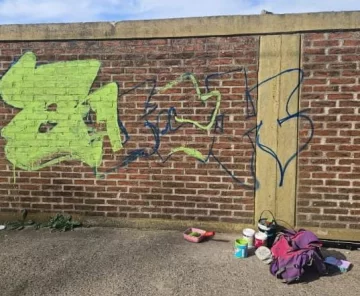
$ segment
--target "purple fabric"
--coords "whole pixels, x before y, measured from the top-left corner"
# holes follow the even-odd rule
[[[276,256],[270,267],[270,271],[273,275],[287,283],[293,282],[299,279],[305,271],[305,267],[311,265],[315,266],[319,274],[322,275],[326,273],[326,268],[323,257],[318,246],[321,245],[316,235],[309,231],[301,230],[296,233],[290,231],[286,231],[273,246],[272,251]]]
[[[312,245],[313,246],[321,246],[321,244],[319,241],[318,237],[313,233],[309,231],[303,230],[299,230],[292,239],[293,243],[294,242],[298,249],[302,249]]]

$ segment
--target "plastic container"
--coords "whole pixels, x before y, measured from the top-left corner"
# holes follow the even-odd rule
[[[260,246],[255,252],[255,254],[259,260],[260,259],[264,264],[269,264],[273,261],[273,257],[271,251],[271,250],[264,246]]]
[[[211,237],[215,235],[215,232],[208,232],[204,230],[196,228],[189,228],[183,233],[184,239],[185,239],[190,242],[198,243],[202,241],[204,238]]]
[[[256,232],[254,238],[255,236],[255,248],[258,248],[262,246],[266,246],[267,244],[267,237],[266,233],[262,232]]]
[[[258,228],[259,232],[262,232],[266,234],[267,236],[267,247],[270,248],[271,248],[274,241],[276,237],[276,234],[278,226],[274,216],[272,212],[268,210],[265,210],[261,213],[260,218],[258,221]],[[266,211],[267,212],[272,216],[272,220],[270,221],[266,218],[263,217],[263,215]]]
[[[249,250],[250,248],[254,248],[254,242],[255,230],[248,228],[247,228],[243,230],[243,239],[247,240],[248,245]]]
[[[337,259],[334,257],[328,256],[330,257],[326,257],[324,261],[326,264],[334,266],[339,269],[341,273],[344,273],[348,271],[351,265],[351,264],[349,261]]]
[[[240,239],[235,240],[234,251],[234,256],[237,258],[246,258],[248,255],[248,244],[246,239],[242,238]]]

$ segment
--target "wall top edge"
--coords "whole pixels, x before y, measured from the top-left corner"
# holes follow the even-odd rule
[[[329,12],[298,14],[273,14],[251,15],[218,16],[152,20],[106,22],[70,23],[48,24],[10,25],[0,25],[0,41],[8,41],[55,40],[128,39],[173,38],[219,36],[247,35],[287,34],[304,32],[329,31],[354,30],[360,29],[360,11],[352,11],[350,12]]]

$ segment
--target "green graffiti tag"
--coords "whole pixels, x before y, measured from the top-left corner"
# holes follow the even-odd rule
[[[196,149],[192,148],[185,147],[183,146],[179,146],[181,147],[177,147],[173,149],[172,149],[170,154],[173,154],[179,152],[184,152],[184,153],[201,161],[205,161],[206,159],[202,153]]]
[[[26,170],[35,170],[59,163],[65,160],[79,160],[94,168],[98,167],[102,161],[104,135],[108,136],[114,153],[122,148],[121,136],[118,124],[117,108],[118,88],[116,83],[110,83],[89,94],[92,85],[100,68],[100,62],[96,60],[82,60],[58,62],[37,66],[35,53],[29,52],[23,55],[8,71],[0,81],[0,95],[6,103],[21,110],[6,127],[1,130],[1,134],[7,141],[5,151],[7,158],[14,166]],[[106,126],[105,131],[99,131],[86,125],[84,119],[91,110],[96,113],[96,122]],[[41,129],[43,125],[50,126],[44,133]]]
[[[203,130],[210,130],[214,126],[217,116],[219,112],[221,101],[221,93],[216,90],[210,92],[202,93],[199,87],[199,83],[194,75],[189,73],[186,73],[181,76],[173,81],[168,83],[167,85],[160,89],[159,93],[166,92],[167,90],[172,88],[188,79],[190,79],[195,89],[197,95],[202,102],[206,102],[210,98],[216,97],[216,105],[210,120],[206,126],[194,120],[186,119],[175,116],[175,121],[181,123],[187,123],[192,124],[197,127]]]
[[[199,84],[194,74],[186,73],[178,78],[170,82],[159,90],[158,93],[165,93],[169,89],[173,88],[177,85],[190,79],[195,89],[197,96],[203,103],[212,98],[216,98],[215,108],[208,123],[206,124],[202,124],[198,121],[184,118],[180,118],[177,116],[174,118],[176,122],[181,123],[185,123],[192,124],[198,128],[203,130],[208,131],[214,127],[216,120],[217,116],[219,115],[222,96],[218,90],[209,91],[211,92],[202,93],[200,89]],[[168,156],[179,152],[183,152],[189,156],[201,161],[205,161],[206,157],[198,150],[196,149],[183,146],[173,148]]]

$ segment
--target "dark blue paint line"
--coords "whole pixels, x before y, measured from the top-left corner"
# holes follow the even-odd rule
[[[256,116],[257,112],[251,92],[257,89],[258,87],[275,78],[290,72],[299,71],[299,82],[291,92],[288,97],[286,105],[286,112],[288,116],[277,120],[279,126],[289,120],[303,118],[310,122],[311,130],[309,138],[283,165],[274,150],[260,142],[260,132],[263,122],[249,129],[243,136],[248,137],[253,150],[250,163],[251,174],[254,181],[254,185],[245,184],[238,178],[223,164],[219,158],[214,155],[213,148],[215,141],[214,137],[206,159],[204,160],[197,160],[206,164],[211,156],[229,176],[237,183],[247,188],[258,189],[260,184],[256,177],[255,167],[256,151],[256,146],[275,159],[280,171],[280,182],[279,186],[283,185],[284,178],[286,170],[289,165],[303,149],[304,150],[313,137],[313,124],[310,118],[302,114],[309,110],[303,110],[293,114],[290,113],[289,108],[290,101],[295,93],[301,85],[304,75],[302,70],[297,68],[285,70],[259,83],[250,89],[248,83],[248,77],[245,69],[242,68],[221,73],[214,73],[205,77],[205,87],[207,92],[210,92],[210,88],[209,83],[212,78],[222,76],[231,73],[244,71],[245,81],[246,119]],[[175,106],[162,110],[158,112],[155,125],[151,123],[145,118],[150,114],[156,111],[159,105],[150,102],[156,93],[156,86],[157,82],[154,78],[140,83],[131,89],[121,94],[121,96],[143,86],[149,82],[153,84],[149,94],[144,104],[144,113],[142,117],[145,119],[145,126],[151,129],[154,137],[154,145],[151,153],[147,153],[144,149],[138,149],[133,151],[118,165],[107,172],[114,171],[125,166],[139,158],[146,157],[157,154],[162,162],[168,161],[172,155],[171,153],[164,159],[159,152],[161,141],[161,137],[171,132],[175,132],[181,128],[187,123],[180,124],[174,128],[173,124],[177,113]],[[222,133],[224,129],[224,114],[218,114],[215,122],[214,131],[218,131]],[[125,127],[119,118],[119,126],[125,137],[124,145],[130,138]],[[165,116],[165,127],[160,130],[160,125]],[[182,77],[186,79],[190,78],[191,73],[185,73]],[[255,143],[252,139],[250,134],[256,132]],[[214,114],[215,110],[213,110],[212,115]]]
[[[294,159],[298,156],[300,152],[304,150],[311,141],[313,137],[314,133],[314,126],[313,122],[307,115],[303,115],[299,113],[297,117],[298,118],[300,119],[303,118],[309,122],[310,126],[310,134],[306,142],[300,147],[298,149],[285,163],[282,171],[281,172],[281,176],[279,184],[280,188],[283,185],[285,174],[287,168]]]
[[[246,69],[244,69],[245,83],[245,91],[246,109],[246,119],[248,119],[257,115],[257,112],[254,104],[254,100],[251,95],[251,90],[249,90],[248,82],[248,78]]]
[[[166,114],[166,123],[165,128],[160,131],[161,135],[165,135],[170,132],[174,132],[181,128],[182,127],[187,124],[190,125],[187,123],[182,123],[178,125],[180,126],[174,127],[172,125],[172,119],[176,119],[175,118],[177,115],[176,108],[174,107],[170,107],[169,109],[165,109],[160,111],[158,114],[156,121],[156,125],[159,130],[160,126],[161,115]]]
[[[123,142],[122,140],[122,145],[124,145],[129,141],[130,137],[127,131],[127,130],[120,119],[119,110],[117,110],[118,118],[117,116],[118,120],[118,125],[122,134],[124,134],[125,139],[124,140]]]
[[[306,108],[308,109],[304,109],[296,113],[290,115],[281,119],[277,119],[278,124],[281,126],[281,124],[285,122],[290,119],[294,118],[298,118],[304,113],[306,113],[310,111],[310,108]]]
[[[254,189],[254,185],[249,185],[245,183],[239,179],[232,173],[227,168],[215,155],[212,155],[214,159],[218,162],[222,169],[239,185],[245,187],[245,188],[253,190]]]
[[[160,146],[161,141],[160,137],[160,133],[158,127],[155,125],[146,120],[145,125],[146,127],[150,128],[153,134],[154,138],[154,146],[152,149],[154,150],[149,154],[145,156],[148,157],[149,157],[155,154],[158,150]]]
[[[297,149],[297,151],[289,157],[283,165],[276,153],[269,147],[265,145],[260,143],[260,136],[261,135],[257,134],[256,139],[256,145],[262,150],[266,153],[273,157],[276,162],[280,172],[280,176],[279,187],[283,186],[286,170],[292,161],[297,157],[300,152],[304,150],[311,141],[313,137],[314,131],[314,126],[312,120],[308,116],[304,115],[309,109],[304,110],[291,114],[289,108],[290,102],[293,97],[294,93],[299,89],[303,81],[304,73],[302,69],[298,68],[292,68],[283,71],[273,76],[266,79],[250,89],[249,93],[269,81],[287,73],[295,72],[299,72],[299,77],[297,85],[293,88],[289,95],[287,99],[285,110],[288,116],[277,120],[278,125],[280,126],[287,121],[291,119],[296,119],[303,118],[309,121],[310,125],[310,134],[307,142]],[[261,122],[257,129],[258,133],[263,123]]]
[[[290,101],[292,98],[295,92],[298,90],[302,83],[303,82],[304,74],[303,70],[299,68],[291,68],[281,72],[262,81],[253,87],[249,89],[249,92],[251,92],[256,89],[260,86],[278,77],[287,73],[295,72],[299,72],[299,79],[297,84],[294,88],[290,93],[287,100],[286,107],[286,112],[290,117],[289,107]]]
[[[209,82],[211,78],[224,76],[225,75],[238,72],[241,72],[245,69],[243,68],[242,67],[237,69],[224,72],[215,73],[207,75],[205,78],[205,87],[207,92],[210,92]]]
[[[106,175],[128,165],[132,162],[135,161],[140,158],[146,158],[151,156],[157,152],[159,148],[160,144],[160,142],[159,131],[157,127],[148,121],[146,120],[144,125],[149,128],[152,132],[154,137],[154,145],[151,153],[147,153],[145,149],[143,148],[134,150],[129,153],[124,159],[121,163],[111,168],[105,172]]]
[[[247,136],[251,144],[252,148],[252,154],[250,164],[251,174],[253,178],[256,191],[260,186],[260,183],[256,177],[255,165],[256,157],[256,145],[252,139],[250,134],[255,132],[255,137],[256,137],[258,133],[259,127],[257,124],[256,126],[250,129],[242,135],[244,136],[242,137]]]

